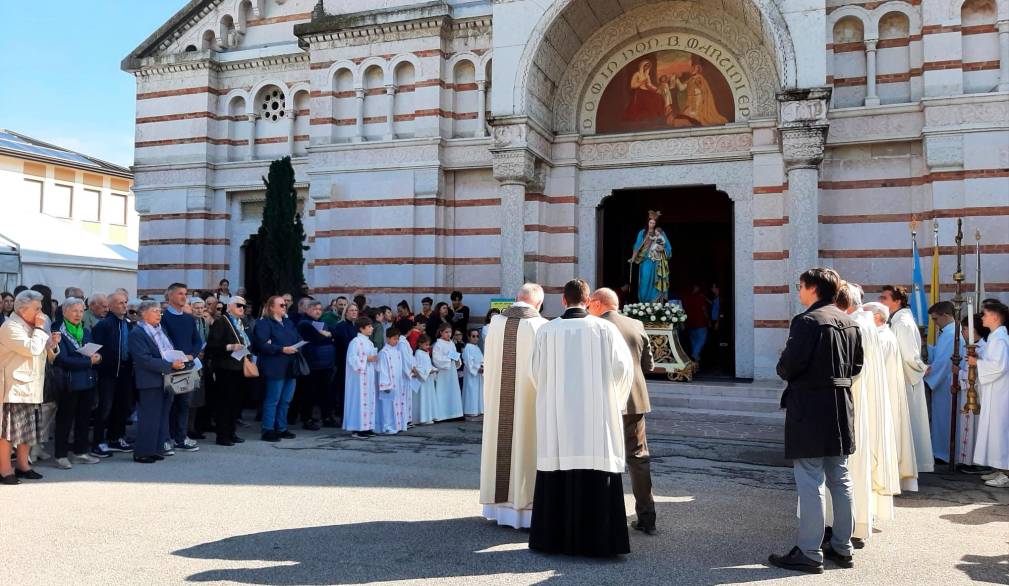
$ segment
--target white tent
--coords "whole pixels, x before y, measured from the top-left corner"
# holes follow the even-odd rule
[[[86,292],[109,292],[121,286],[132,293],[136,291],[137,252],[125,246],[103,242],[99,236],[84,230],[69,222],[43,215],[35,216],[26,222],[24,216],[12,214],[7,216],[0,215],[0,265],[4,260],[4,251],[13,249],[13,255],[19,255],[20,275],[17,283],[29,286],[38,283],[50,286],[56,298],[62,298],[62,291],[69,286],[79,286]],[[8,264],[17,265],[8,258]],[[5,269],[0,268],[0,278]],[[13,256],[9,251],[6,256]]]

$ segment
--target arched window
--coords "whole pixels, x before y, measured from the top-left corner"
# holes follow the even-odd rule
[[[234,21],[231,15],[226,15],[221,18],[219,38],[221,39],[221,45],[227,47],[233,47],[237,45],[237,39],[235,34],[236,30]]]
[[[217,50],[217,44],[215,34],[213,30],[206,30],[202,36],[202,41],[201,50]]]
[[[866,96],[866,70],[864,32],[863,22],[858,17],[848,16],[839,20],[835,25],[833,31],[833,93],[834,105],[841,108],[863,106]]]
[[[302,156],[306,154],[310,136],[310,96],[308,91],[300,90],[293,95],[295,116],[294,123],[294,150],[293,154],[296,156]]]
[[[288,127],[285,121],[285,115],[284,111],[287,107],[287,97],[284,90],[276,85],[267,85],[256,92],[251,110],[258,115],[255,124],[255,133],[256,141],[255,150],[257,159],[277,158],[289,154],[287,143]]]
[[[471,137],[476,134],[477,116],[479,106],[476,79],[476,69],[472,61],[465,59],[459,61],[455,66],[453,73],[453,137]]]
[[[354,136],[356,119],[356,97],[354,85],[354,76],[352,71],[346,68],[342,68],[335,72],[333,83],[333,95],[331,105],[334,122],[332,128],[332,142],[350,142]]]
[[[365,94],[364,107],[364,136],[370,140],[380,140],[384,133],[387,117],[385,81],[384,72],[379,65],[371,65],[365,70],[363,78]]]
[[[195,52],[198,50],[196,46],[191,44],[184,49],[185,52]]]
[[[240,96],[234,96],[228,104],[228,144],[227,149],[228,155],[227,160],[232,161],[241,160],[248,151],[248,125],[246,115],[247,111],[245,99]]]
[[[394,104],[394,135],[399,138],[407,138],[415,136],[415,95],[416,73],[414,65],[409,62],[401,62],[396,68],[394,73],[396,89]]]
[[[891,12],[884,15],[879,22],[879,40],[877,44],[877,92],[882,104],[909,102],[911,98],[910,25],[908,17],[903,12]]]
[[[995,0],[968,0],[962,5],[961,14],[962,60],[963,74],[963,93],[975,93],[996,91],[999,81],[999,45],[998,32],[996,27],[997,9]]]

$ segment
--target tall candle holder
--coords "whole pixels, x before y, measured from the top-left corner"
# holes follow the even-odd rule
[[[965,279],[963,271],[963,255],[962,242],[963,238],[962,223],[962,218],[957,219],[957,233],[955,239],[956,247],[957,269],[953,276],[955,283],[955,294],[952,302],[955,309],[955,323],[959,325],[962,321],[962,312],[964,301],[962,290],[962,284]],[[958,418],[950,417],[949,444],[949,473],[955,473],[957,459],[953,456],[956,452],[956,433],[958,426]],[[959,335],[954,335],[953,353],[951,359],[953,371],[958,372],[962,361]],[[958,376],[953,376],[951,386],[951,413],[956,413],[958,405],[958,394],[961,390]]]
[[[967,372],[967,380],[966,401],[963,410],[964,414],[970,413],[976,415],[980,414],[980,404],[976,387],[978,375],[977,365],[969,365]],[[977,344],[967,344],[967,358],[977,358]]]

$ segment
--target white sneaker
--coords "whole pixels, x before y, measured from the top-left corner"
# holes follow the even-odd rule
[[[188,448],[192,448],[197,446],[198,442],[195,440],[191,439],[188,437],[186,437],[183,443],[184,446]]]
[[[34,445],[31,449],[30,457],[32,461],[44,461],[52,459],[52,455],[46,452],[42,447],[38,445]]]
[[[981,478],[982,480],[987,481],[996,479],[1003,474],[999,471],[994,471],[987,474],[982,475]]]
[[[999,488],[1005,488],[1009,487],[1009,476],[1007,476],[1003,473],[1000,473],[1000,476],[992,480],[985,482],[986,486],[994,487]]]
[[[86,464],[96,464],[100,462],[100,459],[90,454],[75,454],[71,456],[71,461],[75,463]]]
[[[54,461],[57,468],[65,470],[73,469],[73,466],[69,459],[65,457],[61,458],[58,458]]]

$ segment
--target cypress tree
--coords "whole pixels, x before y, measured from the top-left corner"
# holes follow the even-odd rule
[[[298,202],[295,187],[295,175],[290,156],[271,162],[268,178],[263,178],[267,189],[262,221],[254,243],[258,248],[258,265],[255,269],[263,303],[269,295],[299,292],[305,281],[303,266],[306,236],[300,214],[297,209]]]

